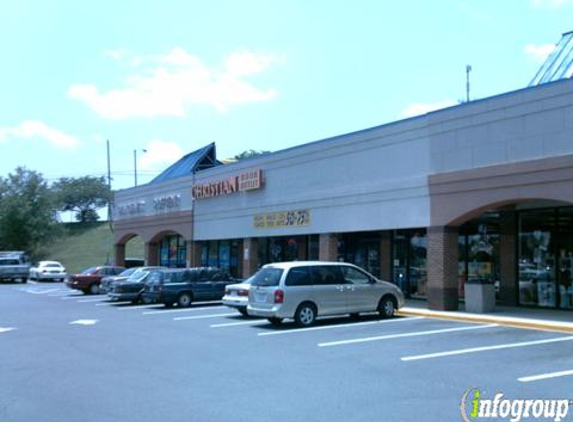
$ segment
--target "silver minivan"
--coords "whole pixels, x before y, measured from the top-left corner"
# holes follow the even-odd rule
[[[249,293],[248,315],[266,317],[272,324],[279,324],[286,318],[293,318],[299,326],[311,326],[315,321],[317,316],[348,314],[355,316],[362,312],[378,311],[385,318],[393,317],[395,311],[404,305],[404,295],[398,287],[391,283],[380,281],[370,274],[353,264],[333,262],[298,261],[268,264],[264,266],[253,276]]]

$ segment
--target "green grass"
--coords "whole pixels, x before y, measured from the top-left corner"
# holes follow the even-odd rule
[[[60,239],[45,247],[44,259],[60,261],[66,268],[68,273],[77,273],[90,266],[101,265],[112,262],[114,258],[114,236],[107,222],[89,223],[90,224],[70,223],[64,224],[65,234]],[[137,258],[144,258],[144,249],[142,239],[137,237],[128,242],[126,246],[126,257]]]

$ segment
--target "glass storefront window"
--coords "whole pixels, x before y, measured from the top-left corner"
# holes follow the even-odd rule
[[[240,241],[236,239],[232,240],[208,241],[201,244],[201,259],[200,266],[206,266],[217,267],[228,271],[233,277],[238,277],[240,272],[239,269],[240,258],[239,260],[240,245]]]
[[[407,297],[426,297],[427,269],[426,270],[427,253],[427,238],[425,229],[419,230],[399,230],[394,232],[393,241],[393,275],[394,283],[398,285]]]
[[[344,234],[340,236],[338,248],[338,260],[341,261],[352,263],[364,269],[374,275],[380,277],[380,234],[377,232],[367,232],[361,233]]]
[[[161,266],[184,268],[186,265],[186,243],[182,236],[175,235],[170,235],[163,238],[160,243],[160,252],[159,254]]]
[[[499,250],[500,245],[499,228],[499,215],[496,213],[487,213],[478,218],[467,223],[460,227],[458,241],[458,250],[459,254],[458,259],[458,293],[460,298],[465,298],[465,283],[468,281],[488,281],[495,284],[496,298],[499,294],[500,287]]]

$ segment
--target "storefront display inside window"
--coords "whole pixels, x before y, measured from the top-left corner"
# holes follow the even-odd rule
[[[394,232],[392,246],[393,244],[393,280],[402,290],[407,297],[426,297],[426,293],[427,271],[426,267],[427,253],[427,238],[425,229],[417,230],[398,230]]]
[[[519,303],[523,305],[567,309],[573,309],[573,289],[571,277],[573,266],[573,208],[556,208],[550,209],[524,211],[519,214],[520,227],[519,236]]]
[[[163,238],[160,243],[160,265],[162,266],[174,268],[184,268],[186,265],[186,243],[182,236],[175,235],[170,235]]]

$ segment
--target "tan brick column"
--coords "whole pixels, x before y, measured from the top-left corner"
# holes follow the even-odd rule
[[[186,263],[187,267],[199,267],[201,264],[200,260],[201,256],[201,242],[186,241]]]
[[[124,244],[115,244],[114,247],[114,262],[116,266],[121,266],[121,267],[125,266],[125,257],[126,245]]]
[[[380,241],[380,279],[387,281],[392,281],[392,243],[391,245],[392,237],[392,231],[382,231]]]
[[[517,239],[518,233],[517,216],[514,211],[500,211],[500,249],[499,253],[500,265],[500,304],[508,306],[516,306],[518,302],[518,275],[517,264],[518,260]]]
[[[438,310],[458,310],[458,231],[456,227],[430,227],[428,230],[428,249],[427,266],[428,274],[427,289],[428,305],[429,309]]]
[[[243,241],[243,249],[242,247],[243,255],[243,259],[242,272],[241,277],[245,278],[249,277],[256,272],[259,266],[258,251],[258,238],[245,238]]]
[[[319,234],[319,261],[337,261],[338,257],[338,235],[329,233],[327,234]]]
[[[159,247],[157,243],[151,242],[146,242],[144,246],[145,260],[145,264],[148,266],[154,266],[159,265]]]

